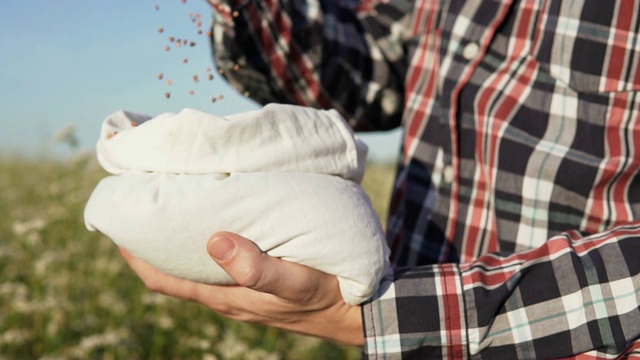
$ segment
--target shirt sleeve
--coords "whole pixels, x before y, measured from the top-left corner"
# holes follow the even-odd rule
[[[295,104],[319,108],[332,108],[338,110],[356,130],[384,130],[399,126],[403,107],[403,81],[407,67],[405,50],[406,30],[412,2],[404,0],[392,0],[378,3],[374,1],[329,1],[325,0],[289,1],[258,1],[250,0],[219,2],[211,0],[214,13],[211,39],[214,59],[221,75],[238,91],[262,104],[273,102]]]
[[[383,283],[377,295],[362,307],[365,327],[365,357],[372,359],[439,358],[459,359],[572,358],[580,355],[590,359],[617,358],[621,356],[640,355],[640,266],[636,258],[640,252],[640,222],[614,228],[607,232],[589,235],[575,231],[567,232],[552,238],[539,248],[509,255],[487,254],[468,264],[444,264],[395,270]]]

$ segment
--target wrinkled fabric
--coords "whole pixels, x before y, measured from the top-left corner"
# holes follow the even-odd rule
[[[357,305],[371,296],[389,267],[387,246],[381,226],[368,198],[358,184],[363,175],[367,146],[355,137],[343,119],[334,111],[323,111],[287,105],[271,104],[260,110],[224,117],[186,109],[177,114],[163,114],[154,118],[122,111],[105,118],[97,146],[98,161],[112,175],[99,182],[85,208],[85,222],[88,229],[101,232],[136,256],[164,272],[180,277],[206,283],[230,284],[234,281],[210,259],[205,249],[209,236],[218,231],[232,231],[250,239],[270,255],[315,268],[338,277],[342,294],[346,302]]]

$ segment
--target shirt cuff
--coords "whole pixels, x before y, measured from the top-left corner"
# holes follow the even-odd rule
[[[383,280],[377,293],[372,299],[362,305],[363,324],[365,341],[364,352],[364,359],[439,358],[468,358],[467,328],[462,283],[458,264],[443,264],[407,269],[395,269]]]

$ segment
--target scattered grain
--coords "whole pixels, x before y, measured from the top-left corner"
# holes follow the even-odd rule
[[[162,80],[163,78],[163,73],[159,73],[157,76],[158,80]]]
[[[164,32],[164,28],[163,27],[159,27],[158,30],[159,33],[163,33]]]

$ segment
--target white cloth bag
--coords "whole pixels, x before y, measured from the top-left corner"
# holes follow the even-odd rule
[[[343,298],[350,304],[359,304],[371,296],[389,267],[388,256],[389,252],[380,223],[367,196],[358,185],[364,172],[367,147],[354,135],[339,113],[289,105],[270,104],[259,110],[223,117],[188,109],[175,114],[163,114],[153,118],[122,111],[105,118],[97,146],[97,157],[103,168],[114,175],[103,179],[92,193],[85,210],[85,222],[88,229],[101,232],[139,258],[168,274],[205,283],[232,284],[232,279],[209,258],[205,248],[207,240],[216,231],[230,231],[251,239],[267,254],[315,268],[338,277]]]

